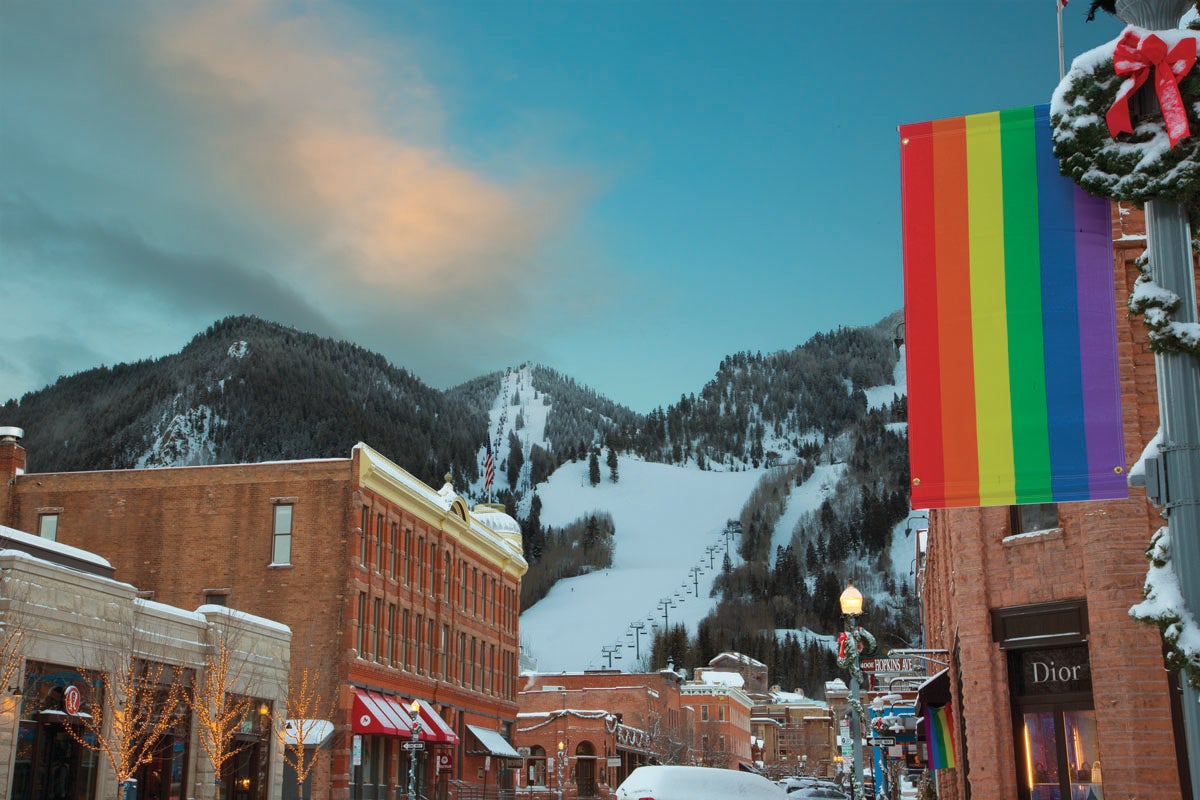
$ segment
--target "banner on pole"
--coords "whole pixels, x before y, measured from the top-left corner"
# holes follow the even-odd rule
[[[1003,505],[1123,498],[1127,496],[1118,370],[1110,208],[1108,201],[1090,196],[1061,174],[1052,147],[1048,105],[900,126],[906,345],[912,508],[917,509]]]

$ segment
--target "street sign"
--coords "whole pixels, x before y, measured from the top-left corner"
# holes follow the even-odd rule
[[[886,657],[884,658],[865,658],[860,660],[860,665],[863,672],[896,673],[908,673],[916,671],[917,667],[914,659],[910,657]]]
[[[894,737],[872,737],[867,739],[868,745],[874,747],[891,746],[896,744],[896,741]]]
[[[401,743],[402,749],[408,751],[425,750],[425,742],[418,740],[416,741],[405,741]]]

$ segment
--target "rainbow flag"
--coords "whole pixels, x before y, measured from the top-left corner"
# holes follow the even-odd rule
[[[951,711],[948,705],[934,707],[927,707],[924,716],[928,761],[929,769],[947,769],[956,767]]]
[[[922,509],[1123,498],[1127,496],[1118,371],[1110,207],[1106,200],[1089,196],[1061,173],[1052,149],[1048,105],[900,126],[907,370],[912,508]]]

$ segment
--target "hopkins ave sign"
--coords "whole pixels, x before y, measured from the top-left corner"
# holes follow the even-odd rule
[[[861,659],[861,667],[864,672],[885,673],[910,673],[917,670],[915,659],[908,657],[889,658]]]

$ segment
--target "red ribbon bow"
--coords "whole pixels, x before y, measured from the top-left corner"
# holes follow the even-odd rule
[[[1123,132],[1133,133],[1128,98],[1147,80],[1153,68],[1155,87],[1171,146],[1190,134],[1186,110],[1178,88],[1179,81],[1191,70],[1197,59],[1197,43],[1194,37],[1183,38],[1169,52],[1164,41],[1152,33],[1140,38],[1134,30],[1127,30],[1117,42],[1114,52],[1114,69],[1117,75],[1132,76],[1132,82],[1127,81],[1105,116],[1109,130],[1114,137]]]

